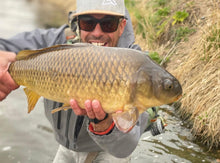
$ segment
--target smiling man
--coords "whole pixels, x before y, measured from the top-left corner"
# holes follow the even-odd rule
[[[106,46],[114,47],[117,46],[118,41],[124,30],[126,24],[125,15],[125,10],[124,1],[120,0],[101,0],[95,1],[91,0],[93,1],[77,1],[77,10],[74,16],[78,16],[78,23],[80,31],[80,35],[83,42],[94,43],[99,43],[99,45]]]
[[[124,30],[125,24],[126,26],[126,21],[124,17],[122,16],[116,16],[100,14],[93,14],[89,15],[82,15],[78,16],[78,21],[80,32],[80,34],[82,42],[86,42],[94,44],[101,46],[106,46],[113,47],[117,46],[118,41]]]
[[[133,152],[137,145],[141,135],[148,124],[149,113],[145,112],[139,117],[138,122],[128,133],[124,133],[118,130],[115,126],[111,116],[105,113],[99,101],[95,100],[89,100],[85,101],[85,109],[79,107],[76,100],[70,100],[70,104],[73,110],[61,111],[51,114],[51,110],[62,106],[62,104],[57,102],[44,99],[45,113],[54,130],[56,140],[59,142],[60,146],[53,163],[74,162],[83,162],[87,160],[95,162],[111,162],[118,163],[129,162],[130,159],[129,155]],[[91,43],[99,46],[118,47],[137,49],[140,50],[139,46],[134,44],[134,36],[131,21],[128,13],[124,5],[124,0],[77,0],[77,10],[72,16],[75,18],[71,21],[72,26],[64,25],[57,29],[54,28],[45,30],[43,29],[37,29],[33,31],[21,33],[7,40],[0,38],[0,66],[0,100],[3,100],[10,92],[18,87],[7,71],[9,64],[15,60],[15,53],[25,49],[37,49],[47,47],[58,44],[63,44],[69,42],[75,42],[75,40],[69,40],[69,36],[65,35],[66,31],[70,28],[74,34],[76,29],[74,24],[77,24],[77,30],[79,30],[79,37],[81,42]]]

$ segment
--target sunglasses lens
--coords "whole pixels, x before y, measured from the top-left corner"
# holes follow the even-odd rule
[[[117,30],[119,21],[119,18],[118,18],[110,17],[112,18],[107,18],[103,19],[103,20],[100,24],[101,27],[103,32],[112,33],[110,32],[115,32]]]
[[[88,31],[89,32],[93,31],[97,23],[91,19],[87,18],[89,19],[85,18],[81,18],[83,19],[79,19],[79,28],[85,31]]]
[[[97,19],[93,17],[89,16],[79,16],[78,22],[79,26],[80,29],[86,31],[90,32],[94,30],[98,22],[100,24],[102,31],[108,33],[115,32],[117,30],[119,21],[119,17],[107,16],[101,19]]]

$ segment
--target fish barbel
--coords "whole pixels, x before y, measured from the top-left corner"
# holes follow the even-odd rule
[[[10,65],[9,70],[11,76],[17,84],[25,86],[24,90],[28,99],[28,113],[33,110],[38,100],[41,96],[48,99],[59,102],[64,103],[63,107],[54,110],[54,112],[62,109],[66,109],[70,108],[69,100],[74,98],[82,109],[84,106],[84,102],[88,99],[92,100],[95,99],[99,100],[105,112],[112,113],[116,126],[122,131],[127,132],[136,122],[139,115],[148,108],[154,106],[159,106],[163,104],[168,104],[178,100],[182,93],[182,89],[180,84],[176,78],[149,58],[144,52],[125,48],[107,47],[101,47],[83,43],[79,43],[71,45],[58,45],[38,50],[25,50],[18,53],[16,60]],[[120,110],[123,113],[115,113]]]

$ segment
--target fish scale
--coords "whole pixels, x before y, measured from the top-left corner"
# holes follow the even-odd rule
[[[25,92],[28,98],[28,112],[30,112],[34,107],[39,97],[42,96],[48,99],[63,103],[66,107],[69,103],[70,99],[76,99],[80,107],[84,108],[84,102],[88,99],[92,100],[95,99],[99,100],[105,112],[110,113],[114,113],[119,110],[132,115],[130,115],[131,119],[137,119],[138,116],[134,115],[138,112],[141,113],[149,107],[170,103],[176,101],[182,93],[182,89],[177,79],[150,59],[145,53],[137,50],[123,48],[105,47],[98,47],[93,45],[78,43],[80,44],[68,45],[57,45],[52,47],[36,50],[28,50],[19,52],[17,56],[17,61],[11,64],[9,68],[9,71],[16,84],[25,86]],[[138,110],[133,113],[128,112],[134,108]]]

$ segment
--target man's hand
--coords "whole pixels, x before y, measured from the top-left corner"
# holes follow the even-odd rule
[[[3,51],[0,51],[0,101],[1,101],[6,98],[9,93],[13,90],[18,88],[19,87],[14,81],[11,77],[8,71],[9,66],[11,62],[15,61],[16,55],[15,53]]]
[[[105,113],[99,101],[97,100],[92,100],[94,101],[88,100],[86,100],[85,103],[85,109],[80,108],[77,103],[76,100],[72,99],[71,101],[70,99],[70,104],[73,110],[76,115],[86,115],[90,118],[88,119],[93,119],[104,120],[103,121],[100,122],[96,124],[92,122],[91,123],[93,127],[94,131],[99,132],[101,132],[107,130],[112,123],[113,120],[112,119],[111,115],[108,115],[108,116],[105,120],[102,119],[104,119],[107,113]]]

